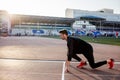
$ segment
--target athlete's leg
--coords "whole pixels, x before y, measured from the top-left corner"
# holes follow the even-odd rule
[[[95,63],[94,59],[93,50],[91,47],[89,51],[88,49],[88,52],[82,54],[85,56],[89,63],[92,68],[96,68],[101,66],[108,63],[106,62],[108,61],[103,61]]]
[[[78,57],[76,53],[75,55],[74,53],[73,58],[80,62],[76,67],[78,68],[82,68],[83,66],[87,65],[85,60],[84,62],[79,56]]]
[[[82,59],[78,56],[76,55],[78,54],[74,54],[72,57],[78,61],[80,62]]]

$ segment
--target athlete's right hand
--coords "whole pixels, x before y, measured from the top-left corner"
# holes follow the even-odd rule
[[[70,61],[66,60],[65,65],[66,69],[65,67],[65,72],[69,73],[67,72],[69,72]]]
[[[71,72],[67,69],[64,71],[67,73]]]

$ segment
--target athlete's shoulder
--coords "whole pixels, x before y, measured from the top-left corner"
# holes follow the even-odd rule
[[[70,40],[74,41],[77,41],[82,40],[78,37],[72,36],[68,36],[68,40],[72,41]]]
[[[73,39],[75,39],[79,37],[72,36],[68,36],[68,38]]]

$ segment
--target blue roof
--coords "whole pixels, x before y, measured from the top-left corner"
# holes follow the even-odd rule
[[[100,18],[104,19],[105,18],[94,16],[83,16],[81,17],[90,18],[97,18],[102,19]]]
[[[91,20],[95,19],[93,20],[107,20],[104,18],[96,16],[87,15],[85,16],[78,17],[75,19],[79,19],[77,18],[82,19],[86,19],[87,21],[87,19]]]

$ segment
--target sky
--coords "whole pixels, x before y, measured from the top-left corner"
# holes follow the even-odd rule
[[[94,11],[99,10],[105,8],[114,9],[114,13],[119,14],[120,14],[120,0],[0,0],[0,10],[5,10],[9,12],[11,14],[17,14],[32,15],[47,16],[61,17],[65,17],[65,12],[66,8],[75,9],[85,10]]]

